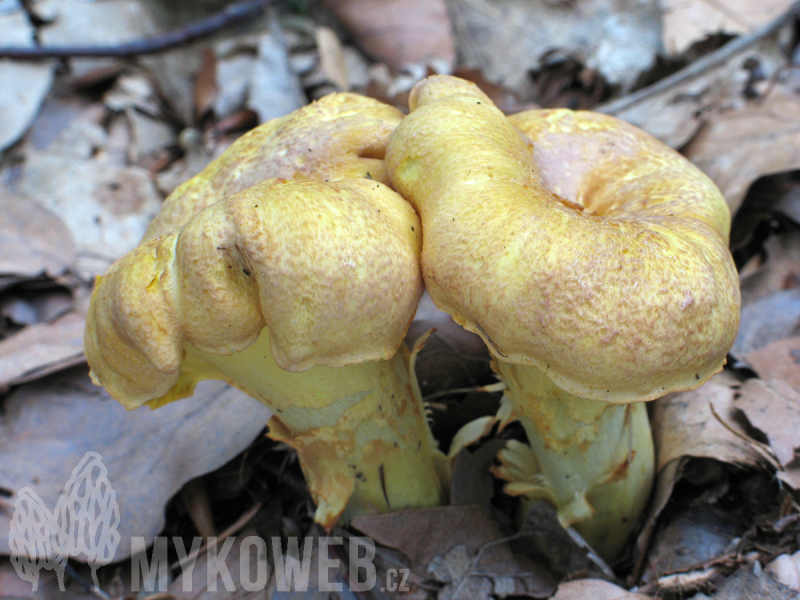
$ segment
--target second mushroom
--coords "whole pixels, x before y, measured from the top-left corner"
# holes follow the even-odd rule
[[[619,557],[650,495],[654,466],[652,441],[644,402],[671,392],[696,388],[721,369],[738,328],[740,299],[737,274],[727,246],[730,218],[724,199],[711,181],[684,158],[640,130],[605,115],[560,110],[529,111],[507,119],[476,86],[453,77],[433,77],[419,83],[410,93],[411,114],[395,129],[386,157],[392,186],[412,203],[420,216],[424,232],[422,262],[425,285],[435,303],[466,328],[480,335],[493,353],[493,366],[507,386],[501,420],[520,419],[531,447],[513,442],[501,455],[497,473],[508,481],[507,492],[554,503],[563,526],[574,526],[609,562]]]

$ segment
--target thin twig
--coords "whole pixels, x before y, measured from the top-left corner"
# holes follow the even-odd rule
[[[218,13],[175,30],[147,39],[105,46],[45,46],[23,47],[0,47],[0,58],[9,58],[21,60],[52,58],[85,57],[128,57],[158,53],[191,43],[209,36],[223,29],[239,23],[248,22],[260,15],[273,0],[246,0],[229,5]]]
[[[238,518],[234,523],[216,537],[216,543],[222,542],[231,536],[237,533],[248,524],[251,519],[256,515],[263,505],[261,502],[258,502]],[[208,544],[208,539],[206,543],[196,550],[188,555],[183,559],[170,566],[171,570],[179,567],[184,568],[195,560],[199,554],[207,548]]]
[[[719,49],[704,57],[695,61],[683,69],[645,88],[599,107],[595,110],[600,112],[613,115],[621,112],[644,100],[675,86],[697,77],[709,70],[725,62],[738,53],[770,36],[793,18],[800,15],[800,2],[795,2],[789,9],[777,18],[761,27],[726,44]]]

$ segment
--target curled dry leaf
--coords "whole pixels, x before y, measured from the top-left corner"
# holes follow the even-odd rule
[[[290,65],[285,40],[280,29],[272,18],[267,29],[259,36],[249,36],[219,41],[214,45],[215,68],[202,71],[204,81],[210,77],[216,77],[212,88],[211,82],[204,83],[202,93],[198,95],[199,88],[194,88],[198,111],[204,104],[213,108],[215,117],[218,122],[246,109],[256,111],[259,123],[284,115],[307,103],[298,78]]]
[[[51,322],[69,311],[73,305],[73,295],[67,287],[63,287],[38,279],[25,284],[24,283],[0,297],[0,316],[4,317],[15,325],[26,326],[44,322]]]
[[[738,34],[745,33],[767,23],[788,10],[794,0],[763,0],[756,2],[749,0],[716,0],[712,2],[700,0],[659,0],[664,11],[662,39],[669,54],[679,54],[697,42],[715,33]]]
[[[3,419],[0,423],[0,487],[17,492],[28,485],[52,511],[74,468],[89,451],[98,453],[107,470],[107,480],[115,492],[119,508],[120,543],[113,558],[118,561],[130,557],[132,536],[144,537],[148,546],[164,527],[164,506],[186,481],[225,464],[250,444],[271,415],[266,407],[221,382],[206,382],[199,387],[192,400],[172,404],[157,411],[127,411],[101,389],[91,384],[85,367],[81,367],[21,386],[5,397]],[[0,554],[9,554],[10,513],[2,512],[0,516]]]
[[[738,379],[724,371],[712,377],[708,383],[693,391],[670,394],[653,402],[651,422],[656,453],[656,483],[642,531],[636,540],[635,561],[641,564],[654,531],[657,519],[668,502],[675,484],[680,477],[685,459],[690,457],[707,458],[738,465],[756,467],[774,460],[768,447],[750,438],[734,421],[736,407],[734,400]]]
[[[326,0],[326,4],[348,28],[358,44],[372,57],[398,70],[410,63],[443,61],[450,70],[455,62],[455,53],[451,31],[451,26],[444,0]]]
[[[125,112],[129,122],[131,137],[131,143],[127,149],[128,158],[132,163],[145,168],[150,167],[157,156],[175,143],[176,139],[174,131],[165,121],[151,117],[136,110],[130,109]]]
[[[711,61],[704,69],[692,70],[693,64],[683,72],[675,74],[676,80],[672,81],[668,78],[650,87],[600,107],[600,111],[614,115],[643,129],[674,148],[683,147],[698,131],[708,117],[723,110],[742,105],[743,92],[751,72],[748,67],[753,59],[766,80],[772,78],[785,66],[786,59],[775,35],[771,35],[730,54],[724,46],[719,52],[724,55],[721,60]]]
[[[86,98],[69,96],[65,97],[50,95],[46,99],[25,140],[24,152],[29,148],[84,159],[106,152],[108,147],[108,136],[105,126],[108,116],[106,106],[100,101],[92,101]]]
[[[245,107],[251,75],[255,61],[253,46],[242,43],[234,45],[230,43],[217,44],[212,70],[211,61],[205,62],[203,69],[198,75],[195,86],[195,111],[197,116],[203,114],[204,107],[213,108],[215,119],[222,120]],[[213,81],[206,81],[212,77]]]
[[[782,86],[777,86],[762,99],[748,103],[736,109],[709,115],[704,126],[685,149],[685,155],[715,181],[725,197],[733,213],[737,211],[752,182],[762,176],[800,168],[800,96]]]
[[[703,589],[704,585],[720,574],[712,561],[735,548],[736,540],[748,527],[738,516],[713,505],[697,502],[687,506],[681,506],[669,511],[669,517],[663,519],[647,553],[647,559],[642,581],[650,585],[657,584],[659,589],[666,588],[692,590]],[[708,564],[712,565],[706,569],[699,566]]]
[[[657,470],[661,471],[670,462],[686,457],[712,458],[724,462],[755,467],[761,465],[765,461],[764,449],[755,440],[751,440],[741,428],[734,424],[733,411],[737,408],[734,399],[737,381],[732,375],[722,372],[696,390],[668,395],[655,401],[651,420],[657,455]]]

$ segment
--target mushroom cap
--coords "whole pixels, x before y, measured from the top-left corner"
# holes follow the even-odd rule
[[[144,239],[150,239],[174,230],[186,223],[190,217],[212,203],[269,178],[298,179],[314,179],[325,181],[366,177],[387,184],[388,178],[383,161],[385,149],[392,131],[401,120],[403,114],[393,107],[373,99],[350,93],[328,95],[281,118],[270,120],[242,136],[199,174],[177,187],[165,200],[161,210],[144,234]]]
[[[422,267],[426,286],[435,303],[466,328],[479,334],[500,360],[540,368],[557,386],[580,397],[619,403],[649,400],[672,391],[696,388],[720,370],[738,329],[740,302],[738,276],[727,246],[730,218],[724,199],[711,181],[683,157],[640,130],[609,116],[563,110],[528,111],[507,119],[475,85],[452,77],[438,76],[421,81],[410,93],[411,114],[396,128],[385,159],[393,187],[415,206],[423,225]]]
[[[230,355],[251,346],[267,326],[272,354],[278,366],[289,371],[302,371],[317,365],[338,366],[391,357],[401,344],[423,290],[419,262],[421,240],[419,221],[411,206],[387,186],[364,178],[327,183],[309,180],[291,181],[269,179],[203,209],[178,230],[145,242],[118,261],[98,280],[90,305],[84,346],[94,380],[129,409],[169,395],[171,400],[189,395],[196,379],[181,370],[187,343],[203,354]]]

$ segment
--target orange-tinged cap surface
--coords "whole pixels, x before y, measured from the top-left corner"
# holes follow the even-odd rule
[[[425,284],[436,304],[468,329],[480,334],[500,360],[539,367],[565,391],[588,398],[617,402],[641,401],[700,385],[721,368],[738,329],[740,300],[737,274],[727,246],[730,218],[724,199],[710,180],[681,156],[640,130],[609,116],[563,110],[529,111],[507,119],[476,86],[450,76],[424,79],[410,94],[411,114],[396,128],[385,156],[392,186],[418,210],[423,226],[423,269]]]
[[[308,178],[323,181],[335,181],[340,179],[369,177],[373,180],[388,183],[383,157],[391,133],[402,117],[399,110],[376,100],[355,94],[341,93],[326,96],[281,118],[270,120],[242,136],[200,173],[176,188],[165,201],[162,209],[146,231],[144,239],[150,239],[179,228],[196,212],[219,200],[269,178],[298,179]]]
[[[203,354],[228,355],[248,348],[268,326],[271,351],[278,366],[290,371],[301,371],[317,365],[337,366],[391,357],[400,346],[422,292],[419,258],[421,240],[419,221],[411,206],[387,186],[367,179],[350,179],[335,183],[270,179],[209,206],[192,217],[181,229],[144,243],[117,262],[97,283],[90,308],[84,345],[94,380],[130,409],[171,392],[172,400],[192,392],[173,389],[194,385],[189,372],[181,382],[181,368],[187,342]]]

